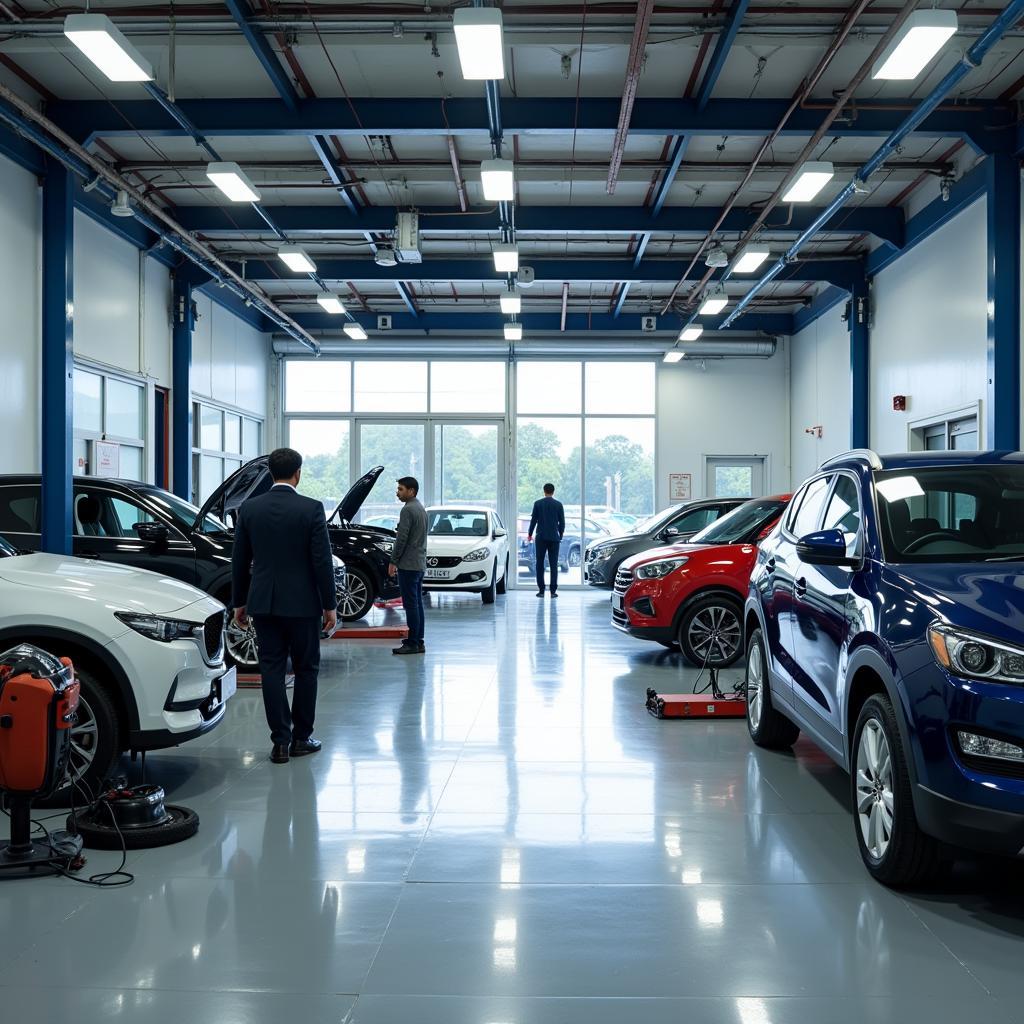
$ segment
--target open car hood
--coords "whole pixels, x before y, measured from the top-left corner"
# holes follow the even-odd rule
[[[330,520],[337,518],[343,523],[351,522],[358,513],[363,503],[384,470],[384,465],[373,468],[362,477],[354,483],[332,514]]]
[[[233,473],[214,491],[203,506],[197,520],[200,524],[206,515],[211,514],[234,529],[239,508],[248,498],[256,496],[269,490],[273,483],[268,467],[268,456],[263,455],[251,460]]]

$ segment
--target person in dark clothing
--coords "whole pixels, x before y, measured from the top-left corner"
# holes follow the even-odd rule
[[[403,477],[397,481],[396,497],[404,504],[398,521],[389,570],[389,574],[397,577],[407,620],[408,636],[401,646],[392,650],[395,655],[425,654],[424,631],[423,580],[426,569],[427,517],[424,507],[418,499],[418,481],[412,477]]]
[[[251,616],[257,636],[263,700],[273,746],[271,759],[274,764],[288,763],[289,756],[305,756],[321,750],[321,742],[312,738],[318,682],[321,630],[333,633],[337,623],[334,565],[322,502],[297,494],[303,460],[297,451],[285,448],[272,451],[267,464],[274,483],[270,490],[245,502],[240,508],[235,530],[232,562],[234,618],[244,627]],[[290,656],[294,672],[294,696],[289,709],[286,690],[286,665]]]
[[[536,501],[534,505],[528,535],[528,542],[532,542],[536,533],[536,575],[538,590],[537,597],[542,598],[545,591],[544,567],[546,556],[549,562],[551,574],[550,590],[552,598],[557,598],[559,550],[565,530],[565,517],[563,505],[554,498],[554,485],[548,482],[543,488],[545,497]]]

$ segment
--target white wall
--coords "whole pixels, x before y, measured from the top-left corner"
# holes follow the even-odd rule
[[[792,485],[796,485],[816,470],[824,460],[849,448],[851,401],[849,366],[849,334],[843,318],[845,303],[841,303],[791,339]],[[806,428],[822,426],[822,438],[806,433]]]
[[[870,346],[871,446],[879,452],[899,452],[908,449],[908,422],[964,408],[985,398],[987,387],[987,289],[986,200],[981,199],[876,276],[873,288],[873,321]],[[908,395],[907,412],[893,412],[892,396]],[[986,447],[983,409],[981,447]]]
[[[41,193],[35,175],[0,157],[0,307],[3,311],[3,325],[0,331],[0,364],[3,370],[4,396],[0,406],[0,472],[38,472],[40,468],[40,431],[41,273]]]
[[[669,473],[691,473],[693,497],[705,495],[704,455],[768,455],[768,493],[787,491],[790,479],[789,440],[790,427],[787,341],[782,340],[777,354],[769,359],[706,359],[704,371],[696,360],[685,360],[677,364],[660,364],[658,376],[658,412],[657,507],[669,505]]]

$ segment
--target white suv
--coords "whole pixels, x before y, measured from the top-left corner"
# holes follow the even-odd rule
[[[71,657],[82,687],[78,721],[72,731],[72,771],[95,791],[123,752],[152,750],[177,745],[213,729],[224,716],[227,700],[236,690],[235,672],[225,667],[223,636],[226,611],[221,603],[183,582],[148,571],[68,556],[20,553],[0,537],[0,653],[21,642],[32,642],[58,656]]]

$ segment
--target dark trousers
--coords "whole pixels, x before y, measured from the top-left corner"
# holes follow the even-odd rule
[[[282,745],[309,739],[313,731],[320,659],[321,618],[262,616],[253,616],[259,647],[259,658],[264,706],[273,744]],[[286,687],[286,668],[290,656],[295,677],[292,703],[289,709]]]
[[[424,640],[424,609],[422,596],[424,572],[398,569],[398,581],[406,617],[408,629],[408,643],[422,644]]]
[[[552,594],[557,593],[558,579],[558,568],[560,545],[558,540],[549,541],[536,539],[536,575],[538,590],[543,592],[545,588],[545,555],[550,565],[551,576],[550,589]]]

